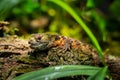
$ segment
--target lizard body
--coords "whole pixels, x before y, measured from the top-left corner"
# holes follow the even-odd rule
[[[38,34],[33,34],[30,39],[29,41],[30,47],[38,51],[46,50],[47,49],[56,47],[61,48],[62,51],[64,52],[71,49],[74,50],[80,50],[84,52],[85,53],[90,53],[96,51],[87,44],[77,40],[64,36],[60,35],[56,35],[44,33],[40,33]]]
[[[78,40],[76,40],[72,38],[60,35],[49,34],[45,33],[41,33],[37,34],[33,34],[30,39],[29,42],[30,46],[32,50],[32,53],[31,51],[30,55],[35,57],[35,59],[39,59],[37,60],[44,63],[45,62],[51,65],[68,64],[80,64],[91,65],[95,64],[95,65],[99,63],[100,61],[100,59],[98,57],[97,51],[88,44],[82,42]]]

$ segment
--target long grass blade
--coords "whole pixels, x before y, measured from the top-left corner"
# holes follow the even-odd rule
[[[84,22],[77,14],[67,3],[63,2],[63,0],[56,0],[58,1],[54,0],[48,0],[46,1],[52,2],[58,5],[67,11],[79,24],[80,26],[81,24],[81,26],[87,34],[96,48],[98,52],[100,57],[104,64],[106,64],[104,62],[104,58],[102,52],[102,50],[96,38],[88,27]]]

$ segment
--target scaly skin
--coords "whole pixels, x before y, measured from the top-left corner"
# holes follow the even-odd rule
[[[90,55],[88,54],[93,55],[94,54],[94,56],[92,57],[96,58],[94,57],[98,56],[93,53],[97,53],[91,46],[87,44],[77,40],[64,36],[58,35],[49,34],[45,33],[40,33],[38,34],[33,34],[30,39],[29,42],[31,48],[35,50],[33,51],[41,51],[46,50],[52,48],[56,48],[54,47],[60,48],[62,52],[65,52],[71,50],[76,51],[80,51],[85,54]]]
[[[29,56],[31,56],[36,60],[38,61],[36,62],[42,62],[40,63],[47,64],[48,66],[63,65],[89,65],[96,66],[96,65],[98,66],[100,62],[100,58],[99,60],[97,53],[96,55],[97,52],[90,46],[89,45],[77,40],[64,36],[60,35],[56,35],[44,33],[39,33],[41,34],[34,34],[32,35],[30,40],[29,41],[30,46],[33,50],[33,52],[29,54],[31,55]],[[78,77],[75,78],[79,78],[81,80],[88,80],[84,78],[86,77],[81,77],[82,76]]]

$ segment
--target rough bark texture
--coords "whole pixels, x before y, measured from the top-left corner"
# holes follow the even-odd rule
[[[36,70],[40,68],[43,68],[51,66],[67,64],[73,64],[80,65],[84,64],[85,65],[102,66],[102,64],[98,56],[96,51],[95,50],[91,50],[86,47],[85,46],[86,50],[87,51],[71,49],[64,52],[61,48],[57,47],[53,47],[46,50],[41,51],[37,51],[33,49],[31,49],[29,43],[28,45],[28,40],[24,40],[19,38],[15,36],[9,36],[11,37],[0,38],[0,80],[11,80],[15,77],[24,73],[31,71]],[[120,59],[118,58],[112,58],[108,56],[107,55],[105,59],[108,66],[108,68],[112,77],[113,77],[113,80],[120,80]],[[75,79],[76,80],[73,76],[71,79]],[[81,78],[84,80],[86,79]],[[87,44],[86,45],[87,47]]]

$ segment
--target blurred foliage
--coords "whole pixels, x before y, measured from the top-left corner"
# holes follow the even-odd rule
[[[10,34],[23,35],[24,33],[24,36],[29,34],[32,33],[46,32],[57,33],[68,36],[78,39],[85,40],[88,42],[90,42],[88,36],[87,38],[86,34],[80,26],[67,12],[60,7],[53,3],[51,3],[46,0],[0,0],[0,20],[10,21],[11,23],[10,27],[8,28],[10,29],[8,33]],[[120,34],[119,35],[120,25],[120,10],[119,12],[120,4],[119,6],[120,2],[119,0],[106,0],[108,1],[102,0],[62,0],[66,3],[70,5],[85,22],[89,27],[95,35],[99,42],[101,43],[102,47],[104,50],[110,48],[114,54],[119,54],[119,47],[118,47],[114,44],[119,44]],[[112,47],[116,46],[118,48],[112,48]]]
[[[83,30],[82,28],[70,14],[65,10],[57,5],[53,3],[49,2],[49,0],[0,0],[0,20],[3,20],[8,21],[11,23],[9,27],[5,29],[5,35],[7,34],[11,35],[15,34],[21,36],[27,36],[31,34],[32,33],[37,33],[46,32],[57,33],[74,38],[82,40],[87,42],[91,42],[90,41],[87,35]],[[120,0],[75,0],[60,0],[72,7],[74,10],[82,19],[86,24],[92,31],[96,37],[105,53],[113,54],[119,56],[120,56],[120,46],[119,48],[120,40],[120,17],[119,13],[120,15],[119,7],[120,9]],[[98,72],[101,73],[102,75],[102,72]],[[95,76],[91,77],[94,78],[94,77]]]
[[[116,0],[111,4],[110,9],[113,15],[112,16],[112,17],[116,17],[120,22],[120,11],[119,10],[120,6],[119,3],[120,5],[120,0]]]
[[[0,20],[5,19],[6,19],[9,14],[9,10],[10,12],[12,8],[16,5],[22,1],[23,0],[19,1],[21,0],[1,0],[0,3]]]

